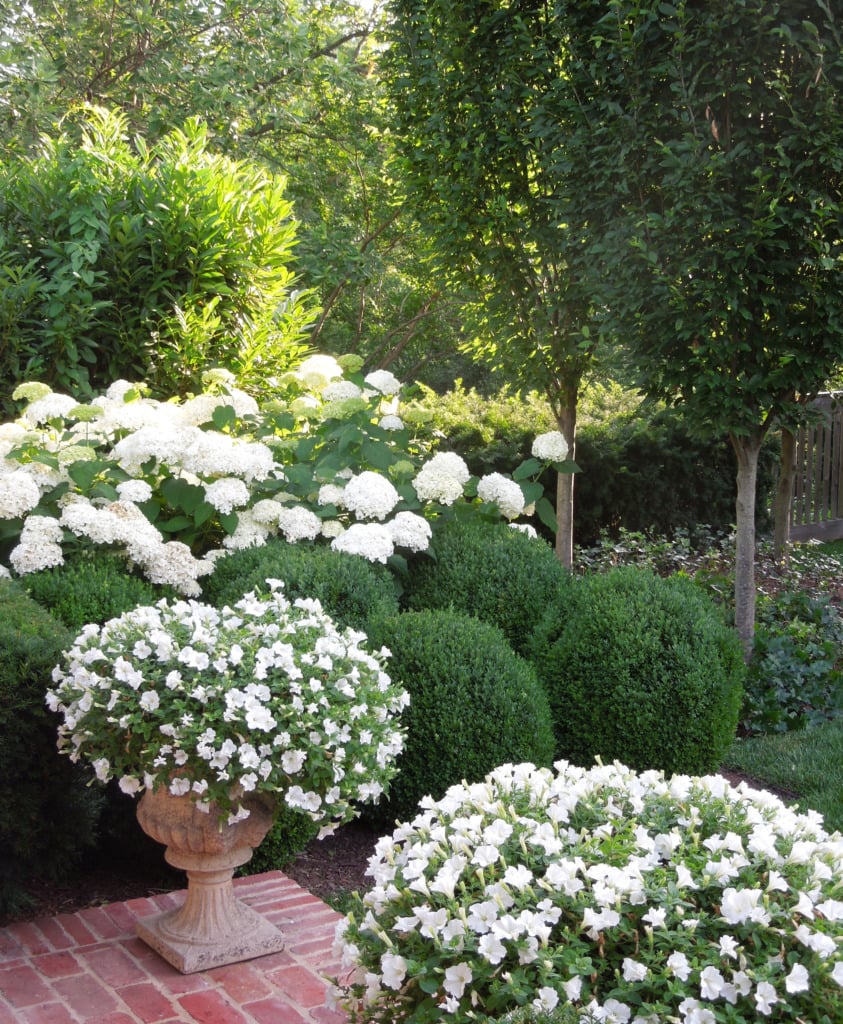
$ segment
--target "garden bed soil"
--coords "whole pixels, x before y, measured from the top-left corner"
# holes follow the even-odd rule
[[[184,888],[186,879],[183,873],[167,866],[163,858],[163,847],[160,860],[146,857],[132,864],[99,863],[91,865],[70,882],[60,884],[42,879],[32,883],[27,891],[30,902],[0,922],[2,926],[13,921],[56,916],[86,908]],[[298,884],[321,899],[328,901],[337,894],[364,889],[369,885],[365,872],[379,835],[374,828],[361,821],[354,821],[337,830],[335,834],[322,840],[314,840],[282,871]],[[734,785],[742,781],[759,788],[765,788],[763,784],[738,772],[724,770],[722,774]],[[766,786],[789,804],[796,799],[795,794]]]

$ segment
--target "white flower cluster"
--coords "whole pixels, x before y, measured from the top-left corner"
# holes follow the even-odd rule
[[[441,452],[431,457],[423,466],[413,481],[413,486],[420,501],[434,501],[444,505],[450,505],[463,496],[463,490],[470,477],[470,473],[464,460],[457,453]]]
[[[525,504],[523,492],[517,483],[499,473],[492,473],[480,478],[477,491],[479,497],[485,502],[496,505],[501,514],[508,520],[515,519],[524,512]]]
[[[262,406],[237,388],[229,372],[211,369],[202,376],[209,393],[169,403],[144,397],[145,386],[119,380],[84,407],[36,382],[17,387],[14,398],[30,401],[19,423],[0,426],[0,519],[24,519],[35,510],[54,517],[64,530],[97,544],[116,546],[151,580],[172,585],[187,597],[200,596],[199,579],[227,552],[260,545],[279,534],[290,543],[331,542],[333,547],[384,564],[398,550],[421,553],[431,545],[431,524],[445,520],[441,507],[472,500],[471,474],[464,460],[454,452],[439,452],[423,462],[424,440],[409,441],[399,412],[401,383],[389,370],[374,370],[359,384],[344,378],[343,364],[356,374],[363,361],[314,355],[278,381],[280,395]],[[54,533],[46,542],[45,526],[34,523],[19,544],[12,565],[19,574],[61,563],[61,537]],[[495,472],[479,481],[478,496],[512,522],[526,510],[523,487]],[[29,446],[23,465],[11,457],[16,445]],[[545,435],[536,441],[558,454],[558,444]],[[49,458],[32,458],[32,446],[40,447]],[[424,419],[408,409],[410,425]]]
[[[272,594],[248,594],[234,606],[219,610],[193,601],[140,607],[102,626],[86,625],[53,677],[54,687],[47,694],[48,707],[63,714],[58,746],[74,760],[89,760],[101,781],[116,777],[127,794],[166,783],[174,794],[190,793],[205,810],[212,804],[242,818],[239,794],[257,792],[274,795],[328,825],[353,816],[352,802],[377,798],[396,769],[394,763],[404,744],[398,717],[410,698],[384,671],[389,651],[368,652],[363,633],[338,629],[314,599],[285,600],[279,581],[271,581]]]
[[[564,462],[568,455],[569,445],[560,431],[551,431],[538,435],[533,441],[531,453],[534,457],[543,461],[554,462]]]
[[[378,842],[369,870],[375,884],[338,928],[337,943],[344,967],[355,968],[342,992],[346,1008],[369,1019],[435,1019],[467,1024],[493,1005],[497,1016],[523,1002],[525,991],[531,991],[537,1011],[571,1003],[589,1020],[617,1024],[747,1024],[760,1020],[843,1020],[843,837],[825,833],[819,814],[797,814],[771,794],[728,784],[721,776],[666,778],[659,772],[634,773],[620,764],[584,769],[560,761],[555,773],[529,764],[502,766],[477,784],[452,787],[440,801],[422,800],[418,816]]]

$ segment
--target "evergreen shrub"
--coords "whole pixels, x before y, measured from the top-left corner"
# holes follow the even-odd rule
[[[500,763],[529,761],[546,767],[551,763],[554,743],[548,702],[531,664],[514,652],[499,629],[465,614],[439,610],[409,611],[380,623],[374,637],[376,645],[385,644],[393,654],[386,666],[391,678],[401,683],[410,694],[411,702],[402,719],[409,731],[396,778],[392,781],[388,798],[372,808],[364,807],[364,814],[382,823],[414,817],[419,799],[429,794],[438,800],[452,784],[478,781]]]
[[[701,439],[690,431],[681,410],[642,405],[636,395],[615,384],[586,386],[579,403],[576,463],[580,469],[575,482],[574,534],[578,545],[595,545],[603,532],[616,533],[619,529],[669,535],[679,529],[688,531],[693,539],[698,526],[728,531],[735,520],[735,459],[728,438]],[[534,435],[557,427],[547,402],[536,394],[518,395],[505,390],[487,398],[458,384],[446,395],[428,396],[433,426],[448,437],[448,447],[464,457],[472,473],[506,472],[528,456]],[[767,441],[760,456],[756,515],[760,530],[770,526],[770,501],[775,483],[778,460],[777,440]],[[555,503],[556,474],[550,471],[541,476],[546,496]]]
[[[386,566],[368,562],[360,557],[311,544],[294,545],[280,538],[272,538],[265,545],[237,550],[217,561],[213,574],[203,580],[203,600],[217,607],[235,602],[252,589],[266,589],[266,578],[283,579],[285,596],[290,600],[309,597],[319,599],[327,613],[340,625],[366,632],[371,619],[393,616],[399,609],[392,575]]]
[[[56,879],[67,877],[94,838],[102,795],[86,786],[92,774],[56,752],[58,718],[47,710],[45,698],[53,667],[60,661],[62,650],[70,646],[73,634],[12,581],[0,580],[0,915],[14,910],[23,899],[23,886],[27,879],[41,876]]]
[[[21,578],[20,584],[30,596],[71,629],[78,631],[87,623],[101,624],[138,606],[153,604],[165,596],[174,596],[173,588],[157,586],[140,577],[132,575],[127,566],[126,559],[116,552],[90,549],[68,555],[62,565],[29,574]]]
[[[621,567],[605,573],[578,577],[564,591],[559,606],[549,611],[534,633],[529,650],[548,695],[556,734],[556,756],[587,767],[599,756],[605,761],[617,759],[637,770],[660,769],[667,773],[703,774],[717,769],[736,732],[745,672],[739,640],[710,599],[687,577],[661,577],[638,567]]]
[[[417,556],[412,563],[402,598],[408,608],[415,610],[452,608],[498,626],[517,653],[523,653],[527,639],[568,574],[546,541],[530,537],[504,523],[479,520],[468,520],[461,522],[454,521],[436,533],[434,558],[426,554]]]
[[[255,849],[251,860],[240,869],[242,874],[251,875],[273,870],[284,870],[320,831],[320,825],[312,821],[304,812],[298,811],[281,803],[272,826],[259,847]]]

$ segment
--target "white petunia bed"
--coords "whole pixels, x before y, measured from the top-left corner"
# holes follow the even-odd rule
[[[418,816],[381,840],[368,868],[375,884],[339,926],[337,940],[347,974],[338,980],[341,1001],[353,1021],[464,1022],[495,1018],[525,1004],[542,1012],[571,1003],[585,1020],[622,1024],[746,1024],[760,1020],[831,1024],[843,1019],[843,837],[826,833],[819,815],[798,813],[769,793],[731,785],[720,776],[666,778],[658,772],[636,773],[617,763],[585,769],[560,761],[552,771],[527,764],[502,766],[480,783],[454,787],[439,801],[423,801]]]

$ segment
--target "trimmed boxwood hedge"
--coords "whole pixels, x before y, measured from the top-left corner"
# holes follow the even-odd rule
[[[0,915],[12,911],[23,901],[23,886],[27,879],[41,876],[57,879],[68,876],[96,835],[96,824],[103,798],[99,788],[88,789],[91,772],[73,763],[57,752],[57,716],[48,711],[44,696],[51,682],[52,669],[61,659],[62,650],[70,646],[73,634],[12,581],[0,579]]]
[[[267,578],[284,580],[286,597],[292,600],[300,597],[317,598],[327,612],[338,624],[366,632],[370,620],[392,615],[398,611],[398,601],[392,576],[387,567],[370,563],[361,557],[312,544],[293,545],[280,538],[272,538],[263,546],[237,550],[219,560],[212,575],[203,579],[203,600],[217,607],[236,602],[245,593],[255,589],[265,589]]]
[[[576,579],[538,626],[531,642],[531,655],[548,695],[556,733],[556,756],[587,766],[598,756],[605,760],[618,759],[635,770],[660,769],[668,773],[704,773],[717,769],[736,732],[745,672],[739,640],[710,599],[691,579],[678,576],[663,578],[643,568],[625,567]]]
[[[527,640],[567,575],[547,541],[530,537],[504,523],[475,520],[450,523],[436,533],[434,556],[420,555],[413,560],[401,599],[412,610],[451,608],[499,626],[516,652],[523,653]]]
[[[418,801],[425,796],[441,797],[450,786],[464,780],[477,782],[500,763],[528,761],[543,765],[551,764],[554,743],[548,702],[532,666],[511,649],[500,629],[461,613],[433,610],[407,612],[380,623],[374,638],[377,645],[386,645],[393,654],[386,667],[391,677],[403,683],[412,700],[402,719],[409,729],[405,749],[399,759],[399,772],[392,784],[388,799],[372,808],[364,807],[364,814],[377,821],[389,823],[415,815]]]

